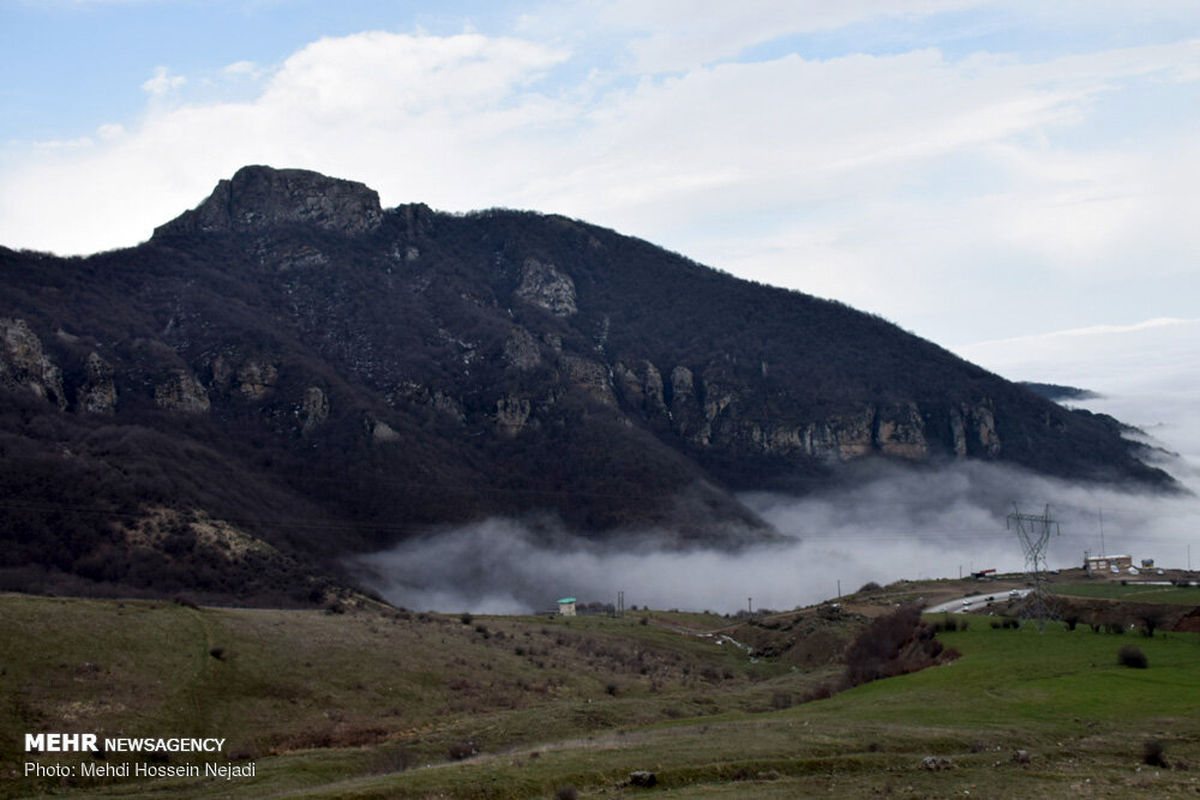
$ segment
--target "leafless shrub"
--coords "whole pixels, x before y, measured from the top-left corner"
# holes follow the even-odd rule
[[[228,754],[229,760],[234,762],[243,761],[250,761],[255,760],[256,756],[255,750],[247,744],[243,744],[230,750]]]
[[[1148,738],[1143,744],[1143,754],[1142,759],[1143,763],[1150,766],[1167,767],[1168,763],[1165,759],[1165,754],[1164,747],[1161,741],[1155,738]]]
[[[1120,648],[1118,652],[1118,662],[1120,665],[1133,668],[1144,669],[1148,667],[1148,660],[1144,653],[1137,646],[1127,645]]]
[[[851,687],[875,680],[915,671],[949,659],[949,654],[943,654],[943,646],[934,637],[934,630],[922,622],[919,607],[909,606],[874,620],[863,630],[846,651],[846,664],[845,683]]]
[[[451,760],[463,760],[479,753],[479,749],[475,742],[470,740],[465,740],[450,745],[447,752],[448,756]]]
[[[802,702],[806,703],[824,699],[834,696],[837,692],[837,688],[831,684],[822,684],[805,692],[802,697]]]

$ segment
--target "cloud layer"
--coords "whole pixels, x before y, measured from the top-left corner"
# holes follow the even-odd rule
[[[958,577],[977,570],[1023,571],[1026,563],[1016,530],[1008,527],[1009,512],[1041,513],[1047,506],[1062,530],[1047,546],[1047,564],[1059,568],[1080,566],[1085,552],[1099,553],[1103,544],[1109,553],[1122,552],[1177,568],[1186,566],[1188,544],[1200,511],[1195,497],[1158,497],[1093,486],[1074,486],[994,465],[974,464],[926,472],[906,472],[882,466],[851,489],[805,498],[756,494],[745,499],[792,543],[730,552],[703,549],[680,551],[656,547],[654,530],[602,544],[559,533],[549,538],[509,520],[492,520],[407,543],[357,562],[367,581],[392,602],[409,608],[490,613],[520,613],[554,608],[554,599],[570,594],[585,602],[613,602],[619,590],[630,604],[730,613],[746,607],[788,609],[853,592],[870,580],[883,584],[902,579]]]

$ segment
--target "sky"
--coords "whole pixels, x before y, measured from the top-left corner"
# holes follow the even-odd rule
[[[132,245],[207,196],[217,182],[249,163],[312,169],[373,186],[386,206],[420,201],[449,212],[505,206],[563,214],[640,237],[741,277],[832,298],[885,318],[1007,377],[1076,385],[1099,392],[1087,405],[1139,426],[1183,484],[1200,490],[1200,224],[1200,4],[1190,0],[752,0],[583,0],[466,2],[462,0],[0,0],[0,245],[76,255]],[[830,596],[834,585],[1022,564],[996,497],[1021,497],[1033,509],[1050,502],[1069,524],[1054,556],[1068,566],[1095,542],[1101,510],[1109,525],[1109,545],[1183,564],[1200,514],[1195,495],[1171,500],[1055,483],[985,465],[931,477],[885,475],[863,483],[853,496],[745,499],[796,545],[785,554],[756,550],[734,560],[717,553],[604,552],[570,541],[548,551],[512,520],[488,520],[423,549],[419,541],[377,558],[393,598],[420,606],[508,609],[531,601],[513,595],[512,587],[570,574],[564,593],[608,593],[611,574],[629,575],[631,595],[659,605],[737,608],[753,585],[762,604],[784,607]],[[438,582],[405,588],[406,568],[426,578],[439,564],[469,564],[496,541],[509,559],[485,563],[499,578],[475,597],[440,595]],[[458,573],[444,576],[442,588],[462,585]]]
[[[510,2],[259,0],[0,0],[0,245],[75,254],[133,245],[148,238],[155,226],[198,204],[220,180],[248,163],[307,168],[366,183],[379,191],[385,207],[419,201],[449,212],[501,206],[564,214],[638,236],[739,276],[844,301],[951,348],[1066,330],[1197,316],[1200,194],[1200,5],[1188,0],[842,0],[742,0],[569,0]]]

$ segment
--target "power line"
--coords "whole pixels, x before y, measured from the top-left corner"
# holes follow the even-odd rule
[[[1050,508],[1047,504],[1042,515],[1022,514],[1014,502],[1014,512],[1008,515],[1008,522],[1011,527],[1015,526],[1025,555],[1026,571],[1033,583],[1032,600],[1027,597],[1026,604],[1040,631],[1044,631],[1045,625],[1052,614],[1046,598],[1046,559],[1045,552],[1052,530],[1056,533],[1060,532],[1058,523],[1050,518]]]

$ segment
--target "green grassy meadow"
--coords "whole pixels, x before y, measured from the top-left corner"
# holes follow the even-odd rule
[[[195,608],[164,602],[87,600],[2,596],[0,605],[0,796],[13,797],[284,798],[541,798],[655,796],[667,798],[818,797],[1195,797],[1200,789],[1200,647],[1195,634],[1115,635],[1084,629],[994,629],[978,617],[968,630],[938,634],[963,656],[947,665],[864,685],[823,700],[801,702],[805,694],[836,677],[832,666],[807,671],[769,660],[753,660],[740,648],[682,630],[727,622],[723,619],[640,611],[623,618],[456,617],[367,608],[345,613]],[[68,762],[66,755],[25,756],[20,739],[25,731],[92,731],[105,735],[226,737],[228,758],[257,764],[254,779],[25,779],[19,772],[28,758]],[[1116,651],[1126,644],[1143,650],[1148,669],[1119,666]],[[1153,737],[1164,746],[1167,768],[1142,764],[1144,742]],[[653,770],[659,783],[651,790],[627,785],[633,770]],[[953,768],[931,771],[919,767],[927,755],[951,759]],[[450,752],[468,742],[480,752],[455,760]],[[1012,760],[1018,750],[1029,751],[1028,764]]]
[[[1076,583],[1054,584],[1053,591],[1057,594],[1073,597],[1110,599],[1144,603],[1158,603],[1174,605],[1200,606],[1200,587],[1183,586],[1132,584],[1123,584],[1116,582],[1098,582],[1094,583]]]

